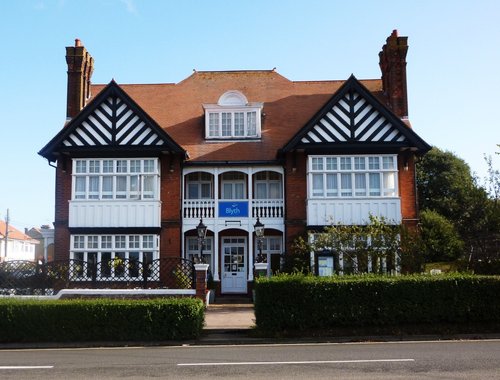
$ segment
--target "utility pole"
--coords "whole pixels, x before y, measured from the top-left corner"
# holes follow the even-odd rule
[[[7,249],[8,244],[9,226],[9,220],[10,222],[9,213],[9,209],[7,209],[5,220],[6,228],[5,236],[5,240],[4,259],[7,260],[7,256],[8,248]]]

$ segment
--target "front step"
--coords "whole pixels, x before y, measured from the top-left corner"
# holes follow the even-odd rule
[[[214,304],[253,304],[252,300],[250,297],[241,295],[223,295],[221,296],[217,296],[216,295]]]

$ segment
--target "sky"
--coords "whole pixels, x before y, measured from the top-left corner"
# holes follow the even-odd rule
[[[75,38],[79,38],[95,60],[92,83],[108,83],[113,79],[119,83],[177,83],[191,75],[193,70],[253,70],[274,68],[289,80],[345,80],[353,73],[358,79],[380,78],[378,53],[393,29],[397,29],[400,36],[408,36],[407,70],[409,117],[415,132],[431,145],[452,152],[465,161],[481,181],[487,175],[484,155],[493,156],[493,167],[499,168],[500,120],[495,114],[499,110],[500,66],[500,0],[416,0],[410,1],[374,0],[342,1],[332,0],[84,0],[1,0],[0,5],[2,20],[0,27],[0,219],[4,219],[9,208],[11,226],[21,229],[53,223],[55,171],[37,152],[63,127],[66,115],[66,75],[65,47],[74,45]]]

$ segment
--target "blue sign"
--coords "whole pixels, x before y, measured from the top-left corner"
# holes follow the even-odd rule
[[[219,202],[219,217],[248,217],[248,202],[232,202]]]

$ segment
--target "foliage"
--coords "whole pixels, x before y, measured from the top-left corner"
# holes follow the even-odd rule
[[[320,329],[327,330],[345,326],[370,327],[421,324],[452,323],[459,324],[492,323],[500,327],[500,278],[491,276],[454,275],[438,276],[421,275],[401,276],[389,276],[369,275],[318,277],[295,274],[277,276],[270,278],[260,278],[256,280],[255,314],[257,328],[262,331],[272,333]]]
[[[68,342],[91,341],[155,341],[189,339],[198,337],[202,331],[204,318],[204,306],[200,300],[191,298],[174,298],[130,300],[124,299],[77,299],[52,301],[34,300],[0,299],[0,342]]]
[[[500,273],[496,268],[500,269],[500,206],[498,202],[498,192],[500,188],[500,178],[499,171],[493,168],[491,159],[485,157],[488,167],[487,190],[477,184],[477,180],[471,174],[468,165],[452,153],[434,148],[417,163],[417,188],[421,210],[430,210],[436,212],[449,221],[454,227],[464,244],[461,256],[462,261],[467,262],[468,268],[480,273]],[[449,251],[456,251],[457,245],[445,248]],[[436,233],[432,238],[436,238]]]
[[[423,242],[422,246],[425,262],[434,262],[443,261],[447,262],[457,260],[463,254],[464,244],[456,230],[453,224],[444,217],[435,211],[429,210],[425,210],[420,213],[421,223],[421,234]]]
[[[308,242],[301,236],[300,236],[293,240],[290,252],[284,255],[284,259],[283,270],[284,273],[302,273],[306,274],[310,272],[310,253],[312,248]]]

